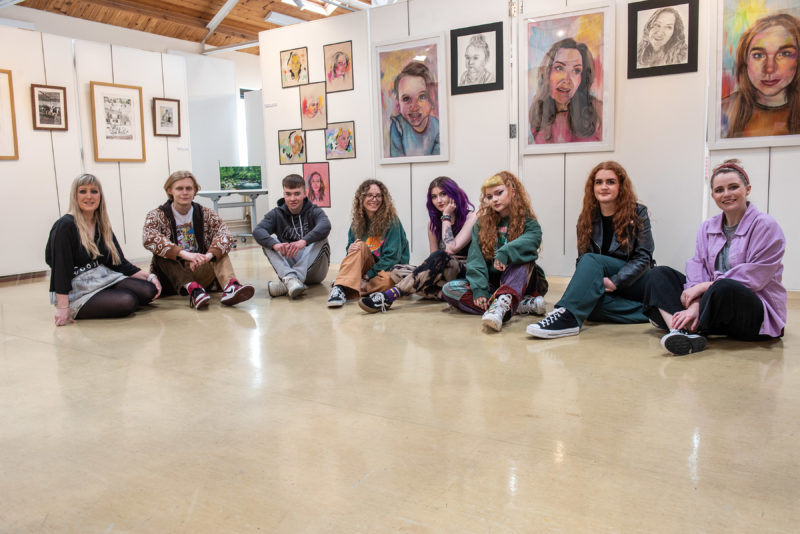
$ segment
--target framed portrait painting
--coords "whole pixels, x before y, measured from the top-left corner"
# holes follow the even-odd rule
[[[131,162],[146,161],[143,118],[142,87],[91,81],[90,84],[95,162],[112,161]]]
[[[68,130],[68,121],[66,97],[66,87],[31,84],[31,97],[33,124],[34,130]]]
[[[152,106],[154,133],[155,136],[167,136],[180,137],[181,131],[180,100],[176,99],[160,98],[153,98]]]
[[[301,86],[299,90],[300,94],[301,118],[301,128],[307,131],[324,129],[327,125],[326,82],[319,82]]]
[[[308,55],[306,47],[293,49],[280,52],[281,80],[282,88],[294,87],[300,85],[309,84],[308,71]]]
[[[352,41],[347,41],[343,42],[325,45],[323,48],[324,53],[326,84],[326,89],[328,93],[353,90],[354,85],[353,78],[352,47]]]
[[[353,120],[348,122],[330,123],[325,130],[325,146],[326,160],[345,159],[356,158],[355,139],[355,129]]]
[[[278,130],[279,159],[279,164],[282,165],[306,163],[306,152],[305,131],[298,129],[290,130]]]
[[[319,207],[331,207],[330,192],[330,184],[329,165],[326,161],[322,163],[307,163],[303,165],[303,175],[306,185],[306,196],[311,202]]]
[[[376,130],[382,138],[378,145],[378,159],[380,164],[431,161],[446,161],[448,157],[447,105],[445,52],[444,35],[440,33],[408,40],[377,43],[374,56],[377,87]]]
[[[712,42],[716,44],[711,53],[711,71],[713,78],[709,102],[709,146],[713,149],[800,145],[800,71],[796,65],[800,46],[800,0],[763,0],[759,2],[740,0],[717,0],[716,32]]]
[[[525,15],[521,18],[520,39],[521,46],[520,57],[520,149],[523,154],[608,151],[613,149],[614,61],[614,5],[602,5],[592,8],[571,10],[566,12]]]
[[[628,4],[628,79],[691,72],[697,72],[698,36],[698,22],[699,0],[647,0]]]
[[[451,73],[451,95],[462,94],[503,89],[503,42],[502,37],[503,29],[502,22],[499,22],[458,29],[450,31]]]
[[[4,69],[0,69],[0,160],[16,160],[19,158],[18,151],[18,147],[13,89],[12,74],[10,70]]]

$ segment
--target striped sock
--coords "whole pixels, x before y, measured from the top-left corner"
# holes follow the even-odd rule
[[[388,303],[392,303],[395,300],[402,296],[401,291],[397,287],[393,287],[383,293],[385,299]]]

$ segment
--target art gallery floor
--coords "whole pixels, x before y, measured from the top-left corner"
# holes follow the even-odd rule
[[[579,337],[535,341],[524,334],[529,318],[516,318],[499,334],[483,333],[477,317],[444,312],[442,303],[400,301],[388,314],[366,315],[354,302],[333,311],[325,306],[328,289],[315,286],[303,300],[269,299],[264,286],[274,275],[259,249],[249,248],[232,254],[240,278],[257,284],[256,298],[236,308],[223,308],[215,295],[208,311],[190,310],[186,298],[168,298],[128,319],[84,321],[56,329],[44,279],[2,283],[0,297],[0,533],[56,532],[61,533],[551,532],[568,533],[796,533],[800,524],[800,297],[792,295],[786,338],[773,344],[748,344],[722,340],[696,356],[664,357],[657,332],[648,325],[588,325]],[[558,278],[547,298],[549,309],[566,286]]]

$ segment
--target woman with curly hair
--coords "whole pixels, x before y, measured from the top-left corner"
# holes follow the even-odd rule
[[[639,323],[649,321],[641,310],[648,271],[655,265],[653,258],[654,244],[647,207],[638,203],[630,178],[624,168],[616,161],[607,161],[594,166],[586,182],[582,209],[577,224],[578,258],[575,272],[564,294],[555,307],[544,319],[527,327],[527,333],[538,338],[555,338],[578,334],[585,320],[625,323]]]
[[[542,297],[547,290],[547,282],[542,271],[535,263],[541,243],[541,229],[530,204],[529,196],[519,179],[509,171],[503,171],[486,180],[481,187],[481,204],[472,233],[466,265],[466,279],[458,279],[447,283],[443,288],[444,299],[451,305],[470,314],[483,314],[482,324],[496,331],[500,331],[504,322],[508,321],[516,310],[523,295],[531,293]]]
[[[472,228],[477,218],[472,204],[463,190],[451,178],[442,176],[434,179],[429,185],[427,195],[427,208],[429,215],[428,235],[431,255],[418,267],[400,264],[394,266],[390,273],[397,284],[383,292],[375,292],[363,298],[359,304],[361,308],[369,313],[386,312],[397,298],[414,294],[430,298],[441,298],[441,288],[447,282],[456,278],[463,278],[465,272],[466,256],[472,233]]]
[[[685,28],[682,18],[676,9],[668,7],[655,10],[643,28],[642,38],[638,44],[637,55],[637,67],[642,68],[666,65],[682,64],[688,62],[688,48]]]
[[[347,255],[342,261],[328,300],[328,307],[342,307],[347,299],[378,291],[385,291],[394,285],[388,271],[397,263],[409,263],[409,247],[405,232],[397,214],[391,196],[386,187],[380,180],[368,179],[359,186],[354,197],[352,209],[352,221],[348,234]]]
[[[594,62],[591,52],[586,44],[577,42],[570,37],[555,43],[545,55],[537,73],[537,90],[529,110],[530,142],[538,144],[598,141],[602,139],[602,103],[590,93],[594,78]]]

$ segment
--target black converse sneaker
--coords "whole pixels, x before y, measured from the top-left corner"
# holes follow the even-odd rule
[[[327,304],[328,308],[343,307],[347,300],[343,287],[339,285],[334,285],[330,293]]]
[[[663,336],[661,340],[661,346],[672,354],[680,356],[689,354],[699,352],[705,349],[707,344],[707,340],[704,336],[694,333],[690,333],[682,329],[672,329],[669,333]]]
[[[386,312],[390,308],[392,303],[388,301],[382,292],[375,292],[363,298],[359,301],[359,306],[368,313]]]
[[[526,328],[527,334],[539,338],[549,339],[576,335],[579,334],[580,328],[577,321],[572,313],[564,307],[558,307],[553,310],[542,320],[537,323],[531,324]]]

